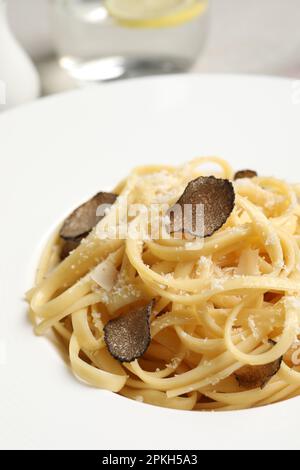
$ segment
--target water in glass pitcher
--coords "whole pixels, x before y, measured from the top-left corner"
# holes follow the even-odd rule
[[[164,73],[173,73],[185,71],[190,68],[198,56],[203,46],[207,30],[208,16],[208,0],[51,0],[51,14],[54,39],[61,66],[67,70],[72,77],[81,81],[98,81]]]

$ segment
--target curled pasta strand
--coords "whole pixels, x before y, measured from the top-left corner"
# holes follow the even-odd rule
[[[83,308],[85,309],[78,310],[72,313],[72,320],[73,330],[81,349],[85,349],[89,351],[94,351],[100,349],[103,345],[103,337],[97,340],[94,336],[90,328],[88,321],[88,313],[87,308]]]
[[[90,365],[84,361],[79,357],[80,348],[75,334],[73,334],[70,343],[69,350],[71,365],[74,373],[81,379],[85,382],[98,388],[109,390],[115,392],[120,392],[126,383],[127,377],[110,373],[96,368]]]
[[[285,303],[286,317],[285,323],[282,334],[276,345],[271,348],[268,352],[258,355],[245,354],[238,349],[233,343],[231,334],[232,328],[243,305],[241,304],[235,308],[225,324],[224,336],[227,348],[234,356],[237,360],[245,364],[256,365],[262,365],[270,363],[276,360],[285,354],[285,352],[289,350],[295,339],[295,333],[297,330],[299,322],[298,319],[298,312],[296,308]]]

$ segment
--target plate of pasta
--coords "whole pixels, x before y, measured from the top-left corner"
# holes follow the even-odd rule
[[[0,407],[0,442],[11,448],[152,448],[187,449],[298,448],[297,416],[300,406],[300,181],[298,124],[300,117],[300,102],[297,84],[284,80],[253,77],[217,76],[171,76],[129,81],[53,97],[0,116],[0,151],[3,161],[1,212],[3,220],[1,282],[3,311],[0,336],[0,370],[4,394]]]

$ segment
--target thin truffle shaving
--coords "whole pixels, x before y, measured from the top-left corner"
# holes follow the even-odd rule
[[[281,357],[273,362],[265,365],[253,366],[245,366],[235,373],[235,376],[240,386],[249,389],[259,388],[263,389],[271,379],[271,378],[277,374],[280,369],[283,358]]]
[[[79,207],[66,219],[60,232],[60,236],[65,240],[77,241],[77,240],[87,236],[100,220],[104,217],[103,213],[97,215],[97,211],[101,205],[113,205],[117,198],[116,194],[100,192],[88,201]]]
[[[153,303],[152,302],[146,306],[130,312],[115,319],[109,321],[104,328],[104,337],[108,350],[113,357],[119,361],[129,363],[143,356],[149,346],[151,341],[150,326],[150,319]]]
[[[117,196],[111,193],[100,192],[88,201],[73,211],[65,221],[60,231],[60,236],[63,241],[61,256],[61,260],[64,260],[73,251],[79,246],[81,242],[91,231],[104,216],[103,211],[98,213],[99,208],[103,205],[107,205],[108,207],[116,202]]]
[[[172,232],[180,230],[189,234],[200,237],[206,237],[210,236],[224,225],[233,210],[235,201],[235,195],[233,186],[231,182],[225,179],[218,179],[213,176],[208,177],[200,177],[190,182],[187,186],[184,192],[177,203],[183,210],[178,215],[173,208],[170,210],[171,226]],[[185,211],[188,205],[192,205],[192,209],[189,219],[186,215]],[[196,226],[198,221],[199,227]]]
[[[234,178],[234,180],[242,179],[246,178],[250,178],[250,179],[258,176],[257,172],[253,170],[245,169],[247,170],[241,170],[235,173]]]

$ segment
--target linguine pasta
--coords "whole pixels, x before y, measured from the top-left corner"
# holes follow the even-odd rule
[[[61,260],[63,245],[59,228],[46,246],[38,267],[35,286],[27,295],[36,334],[42,335],[52,328],[67,349],[72,370],[79,379],[95,387],[112,391],[129,398],[150,404],[182,410],[235,410],[274,403],[300,394],[300,371],[297,353],[300,321],[300,186],[288,184],[278,179],[258,176],[234,180],[235,203],[233,211],[223,226],[209,237],[162,237],[158,228],[157,237],[149,236],[149,228],[164,217],[160,211],[148,221],[140,214],[130,214],[129,227],[139,226],[143,236],[101,237],[98,230],[113,226],[113,217],[122,212],[126,204],[142,204],[147,208],[164,204],[170,207],[177,202],[189,182],[200,176],[213,174],[219,178],[233,180],[233,171],[226,162],[218,158],[199,158],[181,167],[153,166],[137,168],[113,191],[119,196],[112,208],[98,224],[65,259]],[[151,338],[143,355],[131,362],[118,361],[111,353],[105,339],[105,326],[112,320],[151,303],[152,307],[149,323]],[[261,382],[253,380],[258,374],[263,375]],[[214,165],[214,171],[208,170],[207,165]],[[241,370],[247,378],[242,383]],[[273,364],[272,372],[268,373],[269,364]]]

